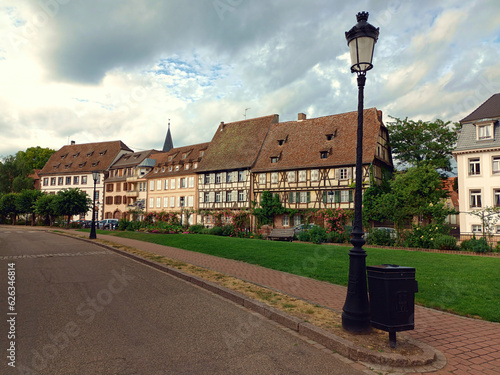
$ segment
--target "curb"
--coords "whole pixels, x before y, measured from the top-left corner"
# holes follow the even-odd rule
[[[302,335],[351,360],[364,362],[379,365],[381,370],[384,366],[397,367],[402,371],[409,366],[413,372],[420,366],[426,372],[441,369],[446,365],[446,359],[442,353],[428,345],[406,337],[408,341],[422,350],[422,355],[405,356],[398,354],[384,353],[364,348],[302,320],[287,314],[263,303],[252,299],[240,293],[201,278],[122,250],[84,238],[75,237],[62,233],[54,233],[59,235],[66,236],[94,244],[154,268],[200,287],[244,307]]]

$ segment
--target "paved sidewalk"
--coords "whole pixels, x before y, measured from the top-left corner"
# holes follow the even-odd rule
[[[448,374],[500,375],[500,324],[462,317],[422,307],[416,306],[415,323],[416,329],[404,333],[415,339],[429,345],[442,352],[447,358],[447,365],[441,370],[432,374]],[[242,262],[145,242],[106,235],[99,235],[100,239],[107,240],[161,255],[177,260],[204,267],[264,286],[331,308],[340,312],[343,306],[347,289],[345,287],[285,273]]]

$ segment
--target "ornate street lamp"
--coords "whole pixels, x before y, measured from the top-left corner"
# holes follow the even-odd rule
[[[366,251],[361,247],[365,244],[362,220],[362,184],[363,114],[363,96],[366,77],[366,72],[372,68],[372,60],[374,47],[379,35],[379,30],[367,22],[369,12],[361,12],[356,15],[358,23],[349,31],[345,33],[351,56],[351,73],[357,73],[358,89],[358,114],[355,187],[355,212],[353,229],[351,235],[351,242],[353,246],[349,253],[349,273],[347,294],[342,315],[342,325],[345,330],[359,333],[366,332],[371,329],[370,318],[370,308],[368,297],[366,275]]]
[[[96,191],[96,184],[99,177],[99,172],[95,171],[93,172],[92,173],[92,177],[94,182],[93,197],[92,219],[91,224],[91,229],[89,237],[89,239],[96,239],[95,217],[95,207],[96,201],[95,203]]]

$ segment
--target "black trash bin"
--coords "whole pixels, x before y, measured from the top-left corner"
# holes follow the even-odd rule
[[[372,266],[367,266],[367,273],[369,292],[371,319],[371,323],[373,327],[389,332],[389,336],[391,347],[396,347],[396,332],[410,330],[414,330],[414,295],[418,290],[418,285],[415,279],[415,268],[387,264],[382,265]]]

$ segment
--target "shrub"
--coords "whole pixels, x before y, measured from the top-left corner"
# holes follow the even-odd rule
[[[444,250],[457,250],[458,248],[456,242],[457,242],[456,238],[450,235],[438,235],[434,240],[434,247],[435,249]]]
[[[190,226],[188,230],[190,233],[201,234],[205,228],[203,227],[205,226],[197,224],[195,225]]]
[[[467,251],[481,253],[487,252],[491,250],[490,246],[488,245],[487,241],[484,237],[477,239],[476,240],[475,235],[472,239],[463,241],[460,246],[460,250]]]
[[[236,234],[235,228],[234,225],[231,224],[227,224],[222,227],[222,236],[235,236]]]
[[[129,227],[130,226],[132,225],[132,222],[126,219],[120,219],[118,223],[118,228],[123,231],[130,230]]]
[[[297,234],[297,237],[299,241],[308,242],[310,241],[310,236],[308,231],[302,231]]]
[[[350,239],[350,232],[346,231],[343,233],[333,232],[327,233],[327,241],[333,243],[348,243]]]
[[[209,234],[214,235],[222,235],[223,231],[223,228],[219,226],[215,226],[211,228]]]
[[[314,227],[308,230],[309,235],[310,237],[310,241],[316,244],[320,244],[326,242],[327,240],[326,230],[322,227],[318,226],[314,226]]]
[[[382,246],[394,246],[395,242],[395,240],[391,232],[392,231],[374,228],[368,232],[368,235],[366,243],[368,244]]]

